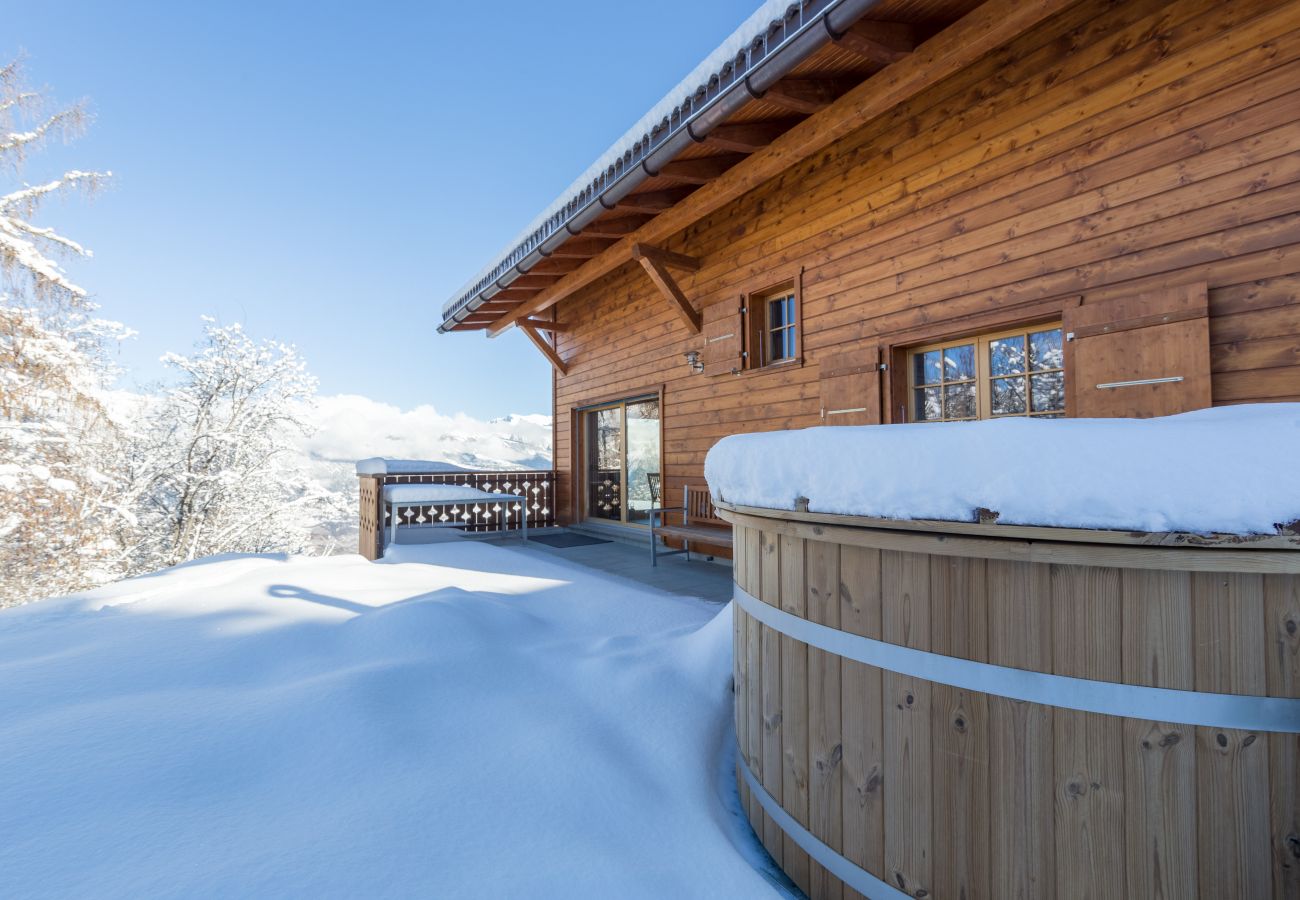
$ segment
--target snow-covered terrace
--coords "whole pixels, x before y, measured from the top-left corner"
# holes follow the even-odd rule
[[[454,538],[426,546],[394,546],[378,565],[354,556],[288,559],[272,556],[212,558],[83,594],[0,612],[0,747],[0,896],[774,896],[782,893],[737,806],[733,776],[729,607],[646,588],[545,551]]]

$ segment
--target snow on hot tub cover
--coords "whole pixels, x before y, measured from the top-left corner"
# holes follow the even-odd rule
[[[797,497],[807,498],[810,512],[893,518],[970,521],[979,507],[998,512],[999,523],[1159,532],[1267,534],[1300,518],[1300,403],[1267,403],[1214,408],[1154,419],[1005,419],[973,422],[821,427],[790,431],[736,435],[723,438],[708,453],[704,471],[714,498],[738,505],[794,510]]]

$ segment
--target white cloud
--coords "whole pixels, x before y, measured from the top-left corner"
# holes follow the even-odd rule
[[[355,490],[354,462],[371,457],[441,460],[469,469],[551,468],[551,416],[542,414],[513,415],[491,420],[478,419],[461,413],[446,415],[426,404],[407,410],[359,395],[346,394],[317,397],[314,412],[308,417],[317,428],[313,436],[299,439],[305,463],[319,480],[338,490]]]

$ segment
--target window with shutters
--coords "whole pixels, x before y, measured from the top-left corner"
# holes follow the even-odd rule
[[[800,337],[798,299],[793,281],[750,296],[746,305],[749,321],[748,326],[747,368],[753,369],[793,362],[800,358],[799,341]]]
[[[970,420],[1019,416],[1054,418],[1065,414],[1065,384],[1063,332],[1059,322],[972,336],[916,348],[907,353],[909,388],[909,420],[917,422]]]

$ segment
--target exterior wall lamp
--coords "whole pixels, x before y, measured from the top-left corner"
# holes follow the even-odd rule
[[[690,370],[692,374],[702,374],[705,368],[703,363],[700,360],[700,354],[698,350],[689,350],[684,355]]]

